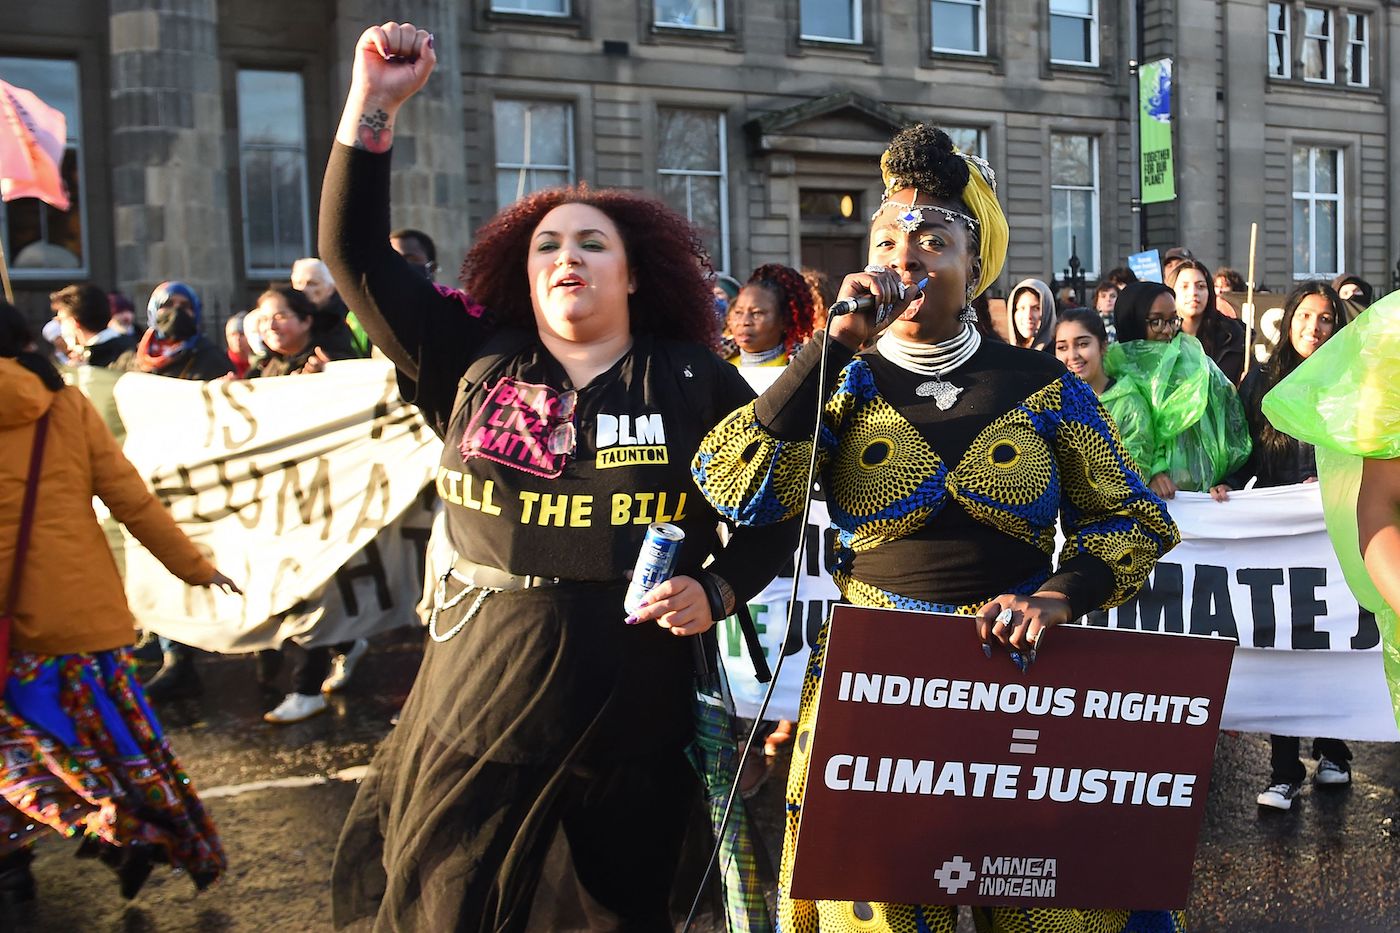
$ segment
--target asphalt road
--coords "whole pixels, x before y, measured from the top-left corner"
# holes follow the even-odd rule
[[[86,931],[314,931],[330,929],[329,872],[339,825],[355,793],[355,775],[368,761],[411,684],[421,650],[415,632],[375,646],[329,714],[288,728],[265,725],[260,714],[278,699],[257,689],[252,657],[201,657],[205,696],[165,707],[162,718],[181,759],[210,806],[230,860],[230,871],[218,886],[198,896],[188,879],[159,868],[133,902],[122,902],[107,868],[71,857],[76,844],[53,836],[35,849],[39,901],[28,918],[0,924],[0,930]],[[1397,839],[1400,745],[1355,743],[1354,784],[1342,790],[1306,788],[1291,813],[1261,812],[1253,800],[1268,778],[1267,736],[1225,733],[1221,735],[1187,916],[1192,930],[1261,933],[1400,930],[1400,843]],[[783,758],[753,803],[771,852],[779,852]],[[534,925],[538,930],[569,930],[579,923],[568,890],[543,890]],[[719,929],[707,918],[700,931]]]

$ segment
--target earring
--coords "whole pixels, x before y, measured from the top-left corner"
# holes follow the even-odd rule
[[[960,323],[967,324],[975,324],[977,319],[976,313],[972,306],[974,286],[969,284],[966,291],[966,301],[965,305],[958,313],[958,319]]]

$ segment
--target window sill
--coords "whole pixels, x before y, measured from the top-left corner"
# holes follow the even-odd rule
[[[1348,85],[1344,83],[1311,81],[1297,78],[1281,78],[1270,75],[1267,80],[1268,89],[1288,90],[1309,92],[1313,91],[1330,92],[1379,99],[1383,96],[1383,90],[1373,84],[1369,86]]]
[[[794,41],[789,54],[798,57],[809,55],[825,56],[844,59],[874,62],[878,62],[878,50],[875,44],[869,41],[853,42],[842,40],[817,38],[801,36]]]
[[[480,14],[481,28],[487,31],[499,29],[512,29],[522,31],[585,37],[586,22],[578,11],[562,16],[556,15],[486,9]]]
[[[1002,61],[986,53],[964,53],[926,49],[923,56],[922,67],[935,69],[946,68],[974,71],[992,74],[1003,74],[1004,70]]]
[[[699,47],[719,47],[736,51],[741,49],[738,35],[730,29],[713,29],[698,27],[686,27],[652,23],[646,37],[648,42]]]
[[[1043,75],[1051,79],[1072,77],[1081,79],[1088,78],[1106,82],[1111,80],[1110,69],[1101,64],[1095,64],[1059,61],[1047,61]]]
[[[67,284],[77,280],[89,278],[91,274],[90,270],[85,266],[80,268],[46,269],[38,268],[15,268],[12,264],[9,268],[9,275],[12,282],[17,283],[53,282]]]

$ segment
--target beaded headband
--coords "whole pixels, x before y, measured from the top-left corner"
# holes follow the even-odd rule
[[[914,233],[925,221],[924,210],[934,211],[942,216],[947,223],[951,224],[960,219],[974,235],[979,230],[979,222],[973,217],[965,213],[938,205],[917,203],[917,188],[914,188],[914,202],[906,206],[905,210],[896,217],[895,222],[904,233]],[[890,204],[888,199],[893,192],[887,188],[885,198],[878,209],[871,215],[872,223]]]

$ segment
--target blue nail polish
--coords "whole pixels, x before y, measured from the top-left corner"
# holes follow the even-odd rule
[[[435,48],[434,41],[434,35],[430,33],[426,43],[429,48]]]
[[[1013,650],[1009,652],[1012,661],[1023,674],[1027,671],[1028,663],[1019,651]]]
[[[981,647],[984,654],[986,658],[991,659],[993,653],[992,649],[990,645],[986,643],[982,643]]]

